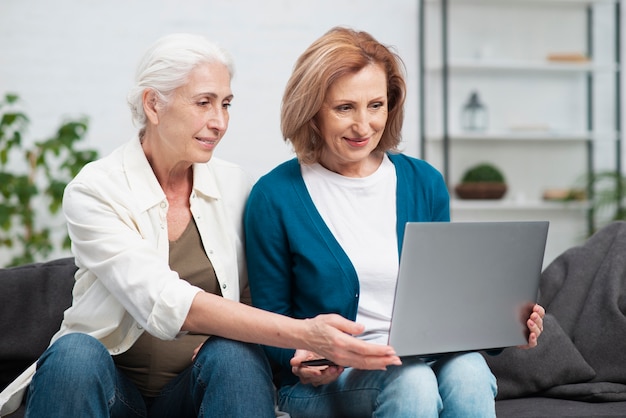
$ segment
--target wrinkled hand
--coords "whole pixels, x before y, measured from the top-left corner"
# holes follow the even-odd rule
[[[290,363],[292,366],[292,373],[299,377],[301,383],[306,384],[311,384],[314,386],[318,386],[330,383],[337,379],[340,374],[344,371],[344,367],[340,366],[301,366],[301,362],[308,360],[318,359],[323,357],[315,353],[305,350],[296,350],[294,357],[291,359]]]
[[[526,349],[533,348],[537,346],[539,336],[543,331],[543,319],[545,315],[545,310],[540,304],[535,304],[529,317],[526,322],[527,327],[529,332],[528,340],[528,344],[523,346],[519,346],[519,348]]]
[[[372,370],[385,370],[388,365],[400,365],[401,361],[391,346],[368,343],[353,337],[363,332],[364,326],[344,318],[336,314],[324,314],[304,321],[307,326],[305,340],[308,347],[301,347],[317,354],[315,358],[326,358],[341,366]]]

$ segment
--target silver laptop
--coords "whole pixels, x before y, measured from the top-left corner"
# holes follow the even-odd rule
[[[508,347],[527,344],[527,328],[525,323],[536,301],[549,223],[545,221],[521,221],[517,222],[467,222],[407,223],[403,243],[389,338],[389,342],[399,356],[427,355]]]

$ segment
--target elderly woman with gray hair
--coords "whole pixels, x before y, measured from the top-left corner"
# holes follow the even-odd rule
[[[399,361],[390,347],[366,343],[351,336],[362,332],[362,326],[336,315],[322,315],[304,321],[256,309],[244,303],[249,300],[241,218],[251,185],[241,168],[212,156],[227,129],[233,95],[230,86],[234,66],[228,55],[214,44],[197,35],[177,34],[161,38],[147,51],[137,70],[136,84],[129,94],[129,103],[140,134],[108,156],[86,166],[66,188],[63,207],[78,268],[72,306],[65,312],[63,323],[39,361],[29,388],[27,416],[152,417],[232,416],[249,417],[274,416],[274,391],[269,364],[258,344],[315,351],[342,364],[379,370]]]

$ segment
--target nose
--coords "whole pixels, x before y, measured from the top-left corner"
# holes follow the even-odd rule
[[[227,110],[223,108],[219,108],[210,114],[207,121],[207,127],[212,130],[222,133],[225,132],[228,126],[229,116]]]
[[[363,136],[367,134],[370,120],[369,119],[369,115],[367,110],[361,110],[356,112],[355,112],[353,120],[353,129],[359,136]]]

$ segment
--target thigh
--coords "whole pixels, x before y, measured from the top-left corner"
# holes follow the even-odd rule
[[[159,397],[155,399],[150,409],[150,417],[158,417],[235,416],[274,417],[274,388],[269,364],[260,346],[213,336],[207,340],[191,366],[166,385]]]
[[[403,359],[403,366],[391,366],[385,371],[373,371],[346,369],[335,382],[317,387],[310,385],[297,384],[282,388],[279,392],[279,408],[297,417],[402,417],[406,416],[417,417],[432,417],[437,415],[441,405],[434,371],[420,359]]]
[[[443,403],[443,412],[442,416],[447,417],[463,416],[468,418],[475,417],[495,417],[495,398],[497,391],[496,380],[482,355],[474,352],[448,356],[436,362],[433,366],[436,374]]]
[[[27,416],[45,416],[52,411],[58,416],[74,416],[77,410],[90,417],[145,417],[145,408],[143,400],[138,390],[116,367],[106,348],[96,339],[85,334],[73,333],[62,337],[49,347],[39,359],[37,369],[30,386],[27,407]]]
[[[360,371],[352,369],[345,369],[335,382],[315,387],[310,384],[303,384],[299,382],[293,385],[282,387],[278,393],[278,403],[279,409],[289,413],[292,417],[305,418],[323,417],[327,418],[371,417],[379,394],[381,390],[378,380],[382,375],[382,371]]]

